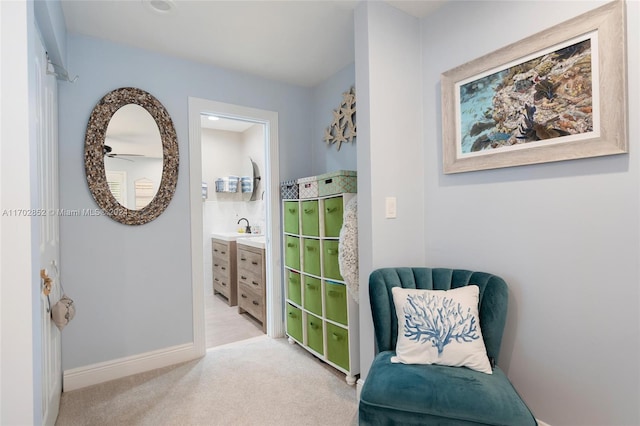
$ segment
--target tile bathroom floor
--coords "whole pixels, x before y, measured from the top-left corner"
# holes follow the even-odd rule
[[[205,315],[206,347],[209,348],[247,339],[263,335],[261,324],[247,313],[239,314],[237,306],[230,307],[227,303],[226,298],[219,294],[214,295],[213,290],[210,284],[205,292]]]

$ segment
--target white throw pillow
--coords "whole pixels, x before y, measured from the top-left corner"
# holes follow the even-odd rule
[[[398,336],[395,356],[390,359],[394,363],[417,364],[437,364],[451,366],[462,366],[488,374],[492,372],[480,328],[478,311],[479,297],[479,288],[474,284],[450,290],[424,290],[393,287],[392,293],[398,321]]]

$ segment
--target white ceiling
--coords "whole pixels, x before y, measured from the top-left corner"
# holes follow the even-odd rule
[[[253,122],[236,119],[219,118],[218,120],[214,121],[209,120],[208,116],[204,115],[201,115],[201,127],[207,129],[211,129],[228,131],[232,132],[241,133],[247,130],[257,124]]]
[[[61,0],[68,32],[88,35],[250,74],[301,86],[313,87],[354,61],[353,11],[359,0],[257,0],[253,1],[195,0],[165,0],[173,7],[169,13],[159,13],[148,5],[159,0]],[[424,0],[404,1],[388,0],[391,5],[421,18],[438,7],[447,0]]]

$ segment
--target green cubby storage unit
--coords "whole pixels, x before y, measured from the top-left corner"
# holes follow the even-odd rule
[[[299,203],[296,199],[296,201],[285,201],[283,209],[284,225],[284,233],[299,234]]]
[[[343,203],[343,197],[334,197],[330,198],[324,199],[324,237],[339,237],[339,234],[342,227],[344,210]]]
[[[308,200],[301,202],[301,207],[300,216],[301,220],[302,234],[306,236],[314,236],[318,237],[320,235],[319,226],[319,213],[318,208],[319,200]]]
[[[295,270],[300,270],[300,239],[297,237],[287,235],[285,238],[285,265]]]
[[[359,371],[358,303],[349,294],[339,268],[339,240],[345,206],[355,196],[352,192],[300,199],[286,199],[282,201],[283,218],[286,292],[285,296],[287,309],[286,332],[292,343],[298,343],[312,354],[345,374],[347,383],[354,385]]]
[[[324,348],[323,341],[324,343],[323,332],[323,322],[320,318],[316,316],[311,314],[306,315],[307,346],[316,352],[320,354],[324,354]]]
[[[320,240],[316,239],[302,238],[302,250],[303,248],[302,263],[303,265],[302,270],[307,273],[319,276],[321,275],[321,253]]]
[[[325,317],[328,319],[344,325],[348,325],[347,296],[348,298],[346,287],[344,284],[330,281],[325,281],[324,292],[325,308]]]
[[[339,255],[339,240],[323,240],[323,263],[324,269],[323,276],[335,280],[344,280],[340,272],[339,261],[338,255]]]
[[[302,314],[302,310],[290,304],[287,304],[287,316],[286,318],[287,334],[294,339],[300,342],[303,342]]]
[[[322,297],[323,293],[322,288],[322,282],[320,279],[314,278],[310,276],[304,276],[304,296],[303,305],[304,309],[309,311],[317,315],[322,315]]]
[[[328,323],[326,324],[327,332],[327,357],[329,361],[343,368],[348,368],[350,359],[349,354],[349,331],[345,328]]]
[[[299,272],[293,271],[288,269],[285,271],[287,283],[287,290],[288,298],[294,303],[299,306],[302,305],[301,292],[301,276]]]

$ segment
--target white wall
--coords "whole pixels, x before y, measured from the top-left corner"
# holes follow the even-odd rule
[[[65,330],[63,341],[63,370],[78,368],[187,343],[193,340],[191,283],[188,130],[188,97],[195,97],[278,112],[280,149],[281,178],[298,175],[311,167],[300,140],[308,140],[311,130],[311,89],[278,83],[84,36],[70,35],[67,44],[70,69],[81,76],[75,84],[61,84],[60,92],[60,207],[64,209],[94,208],[95,204],[85,183],[83,154],[85,128],[92,109],[102,96],[117,87],[133,86],[149,91],[166,107],[175,125],[180,153],[179,175],[175,196],[165,212],[153,222],[140,226],[121,225],[107,217],[61,217],[61,272],[65,288],[77,304],[76,319]]]
[[[39,424],[42,420],[42,356],[40,319],[40,282],[38,273],[40,229],[38,218],[28,213],[29,209],[38,208],[36,139],[35,124],[35,78],[34,49],[37,33],[32,2],[0,2],[0,111],[0,200],[2,213],[0,227],[0,424],[13,425]]]
[[[243,217],[248,219],[254,231],[259,228],[264,234],[266,216],[264,200],[260,196],[264,185],[260,184],[258,188],[258,200],[250,201],[252,193],[227,193],[215,191],[215,179],[228,175],[243,176],[252,176],[253,168],[249,158],[253,159],[259,167],[261,175],[264,179],[265,151],[264,128],[263,124],[256,124],[243,132],[235,132],[210,129],[202,129],[202,170],[203,180],[209,184],[209,197],[203,204],[203,238],[204,282],[206,286],[212,283],[212,272],[211,233],[234,232],[240,228],[244,229],[245,223],[238,225],[238,220]]]
[[[422,116],[419,21],[382,2],[361,3],[355,10],[356,82],[358,101],[358,140],[357,144],[360,302],[361,377],[366,377],[374,352],[374,339],[368,293],[368,277],[373,269],[389,266],[410,266],[424,264],[424,148],[421,136]],[[397,201],[397,219],[385,219],[385,197],[395,197]]]
[[[629,116],[630,154],[450,175],[442,174],[440,76],[443,72],[598,6],[598,2],[502,2],[454,1],[421,22],[423,103],[424,107],[423,166],[425,171],[424,218],[425,264],[483,270],[504,276],[510,287],[509,315],[499,363],[538,418],[552,425],[639,425],[640,376],[638,361],[640,357],[639,303],[640,213],[639,201],[640,185],[638,137],[640,31],[639,2],[628,1]]]

